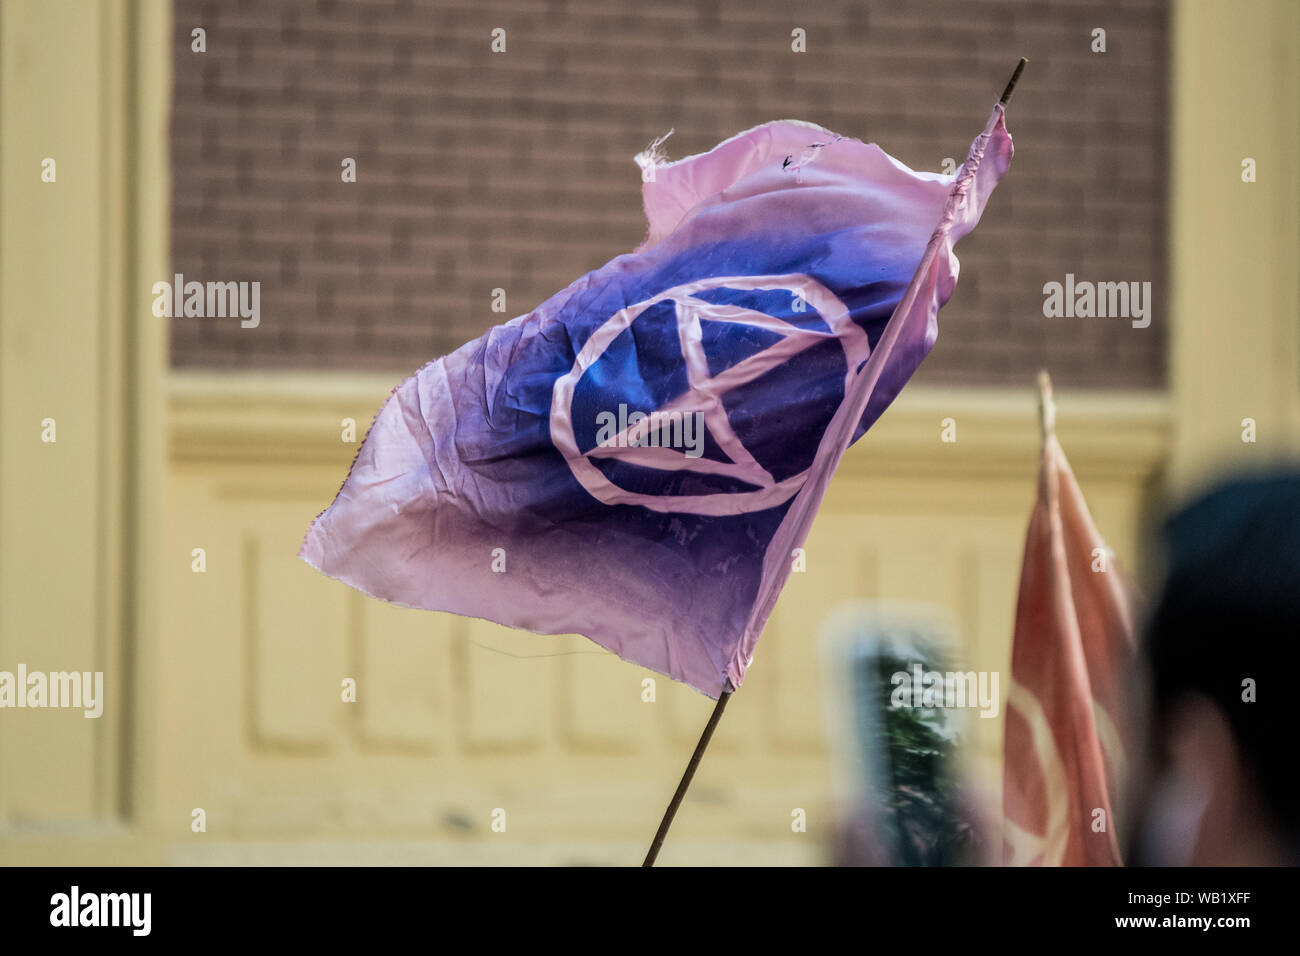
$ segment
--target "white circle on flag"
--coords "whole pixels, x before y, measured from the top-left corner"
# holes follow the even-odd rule
[[[781,504],[793,497],[808,478],[808,469],[778,481],[748,451],[732,429],[722,398],[728,391],[753,380],[804,351],[830,339],[838,341],[846,357],[845,392],[871,351],[866,332],[852,320],[849,309],[831,290],[805,274],[775,276],[714,277],[680,285],[615,313],[587,338],[570,371],[555,381],[550,419],[553,442],[584,489],[605,504],[639,505],[660,512],[705,515],[734,515],[764,510]],[[688,456],[680,449],[632,444],[633,440],[646,437],[648,419],[624,430],[615,441],[581,452],[573,428],[573,397],[581,377],[648,308],[663,302],[673,302],[689,390],[656,411],[665,414],[700,414],[709,432],[730,461]],[[651,495],[629,491],[614,484],[590,459],[607,458],[664,471],[686,471],[727,476],[755,486],[754,490],[687,495]],[[714,375],[710,372],[702,341],[702,319],[757,327],[780,336],[775,343]],[[791,292],[818,313],[830,331],[803,328],[776,316],[738,306],[711,303],[695,296],[701,291],[723,289]]]

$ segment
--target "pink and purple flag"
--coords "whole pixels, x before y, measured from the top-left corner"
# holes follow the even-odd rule
[[[312,525],[299,555],[312,566],[368,594],[406,606],[475,616],[544,634],[580,633],[621,656],[716,697],[740,686],[762,632],[841,456],[885,410],[936,342],[938,309],[951,297],[959,271],[952,244],[972,229],[1014,152],[999,104],[955,176],[913,171],[872,145],[793,120],[764,124],[725,141],[707,153],[653,167],[642,192],[650,230],[641,247],[586,275],[536,308],[425,366],[397,387],[379,412],[334,503]]]

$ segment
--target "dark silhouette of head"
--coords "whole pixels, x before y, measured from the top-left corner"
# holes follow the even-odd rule
[[[1295,720],[1300,708],[1300,652],[1300,474],[1234,480],[1219,487],[1170,519],[1164,530],[1167,569],[1164,584],[1148,622],[1144,653],[1150,688],[1146,765],[1150,772],[1140,790],[1136,844],[1127,859],[1137,864],[1294,864],[1300,860],[1300,804],[1295,783]]]

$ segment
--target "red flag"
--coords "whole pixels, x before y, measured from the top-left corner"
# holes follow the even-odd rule
[[[1113,814],[1124,766],[1121,707],[1123,680],[1134,657],[1131,587],[1101,538],[1050,423],[1050,400],[1045,391],[1045,430],[1037,497],[1028,529],[1017,609],[1005,734],[1003,806],[1005,863],[1016,865],[1122,865]]]

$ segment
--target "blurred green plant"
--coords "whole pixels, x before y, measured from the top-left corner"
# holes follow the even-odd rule
[[[933,670],[927,663],[882,652],[859,658],[858,687],[862,690],[858,729],[864,741],[880,733],[879,750],[883,759],[876,762],[867,785],[872,793],[879,836],[891,848],[896,864],[910,866],[961,865],[977,858],[978,832],[963,813],[959,782],[953,770],[961,741],[943,708],[897,707],[890,705],[894,674],[909,673],[918,662]]]

